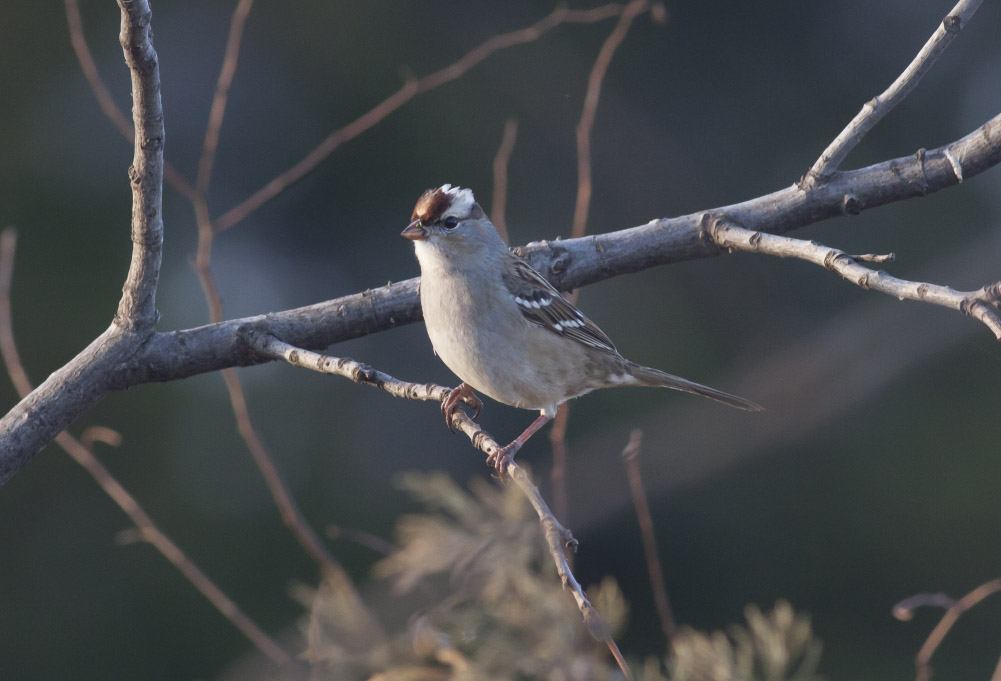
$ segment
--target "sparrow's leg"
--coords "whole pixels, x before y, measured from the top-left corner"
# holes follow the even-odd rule
[[[461,383],[458,387],[452,389],[441,405],[441,410],[446,419],[446,424],[451,432],[455,433],[452,423],[452,417],[456,410],[460,408],[461,403],[465,402],[474,409],[473,419],[477,418],[483,406],[483,402],[474,393],[472,387],[465,383]]]
[[[546,424],[553,418],[545,413],[541,413],[539,417],[520,435],[513,441],[494,454],[487,455],[487,464],[493,467],[498,474],[503,476],[515,455],[530,437]]]

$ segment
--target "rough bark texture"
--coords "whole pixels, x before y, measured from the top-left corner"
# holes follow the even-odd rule
[[[302,308],[188,329],[148,335],[142,325],[123,328],[116,323],[73,360],[53,374],[0,421],[0,485],[59,433],[109,392],[142,383],[175,380],[232,366],[246,366],[271,360],[255,352],[246,338],[249,331],[265,332],[295,346],[314,349],[420,320],[417,278]],[[563,241],[535,243],[516,249],[560,289],[569,290],[615,276],[675,262],[724,253],[704,231],[704,215],[724,216],[750,230],[779,234],[832,217],[851,215],[892,202],[922,196],[955,185],[1001,162],[1001,116],[997,116],[964,138],[942,147],[852,171],[834,171],[823,182],[805,190],[796,184],[753,200],[675,218],[663,219],[616,232]],[[157,200],[155,207],[144,199],[138,203],[148,218],[146,231],[137,231],[134,210],[133,235],[136,249],[153,244],[157,247],[134,257],[129,280],[149,281],[159,261],[159,244],[154,235],[162,234]],[[153,292],[127,283],[121,309],[137,311],[134,318],[147,320]],[[136,110],[137,127],[152,119]],[[150,137],[149,153],[160,152],[155,137]],[[135,196],[142,194],[145,182],[133,183]],[[140,303],[125,302],[133,288]],[[144,64],[155,70],[155,60]]]

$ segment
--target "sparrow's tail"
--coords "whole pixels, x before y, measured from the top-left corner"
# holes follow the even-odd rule
[[[748,411],[763,411],[763,407],[749,400],[663,372],[659,370],[628,362],[628,369],[635,381],[634,385],[657,387],[665,387],[706,397],[729,406]],[[620,383],[620,385],[629,385],[629,383]]]

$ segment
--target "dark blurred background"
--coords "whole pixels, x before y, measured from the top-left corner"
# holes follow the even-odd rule
[[[942,612],[925,610],[904,624],[889,613],[897,600],[924,590],[959,596],[1001,572],[1000,346],[982,325],[955,312],[864,292],[819,267],[763,256],[737,255],[652,270],[587,287],[579,303],[630,358],[761,401],[768,411],[751,416],[668,391],[603,391],[574,403],[570,421],[569,524],[582,544],[576,565],[583,584],[615,576],[633,607],[623,649],[634,656],[664,651],[619,451],[634,426],[646,430],[642,466],[677,620],[707,630],[740,620],[747,602],[769,608],[780,597],[809,613],[825,646],[820,671],[830,679],[907,679],[913,675],[913,656]],[[896,78],[953,4],[941,1],[739,2],[669,2],[666,27],[640,17],[611,64],[594,127],[592,232],[604,232],[746,199],[793,184],[861,105]],[[615,20],[593,25],[562,25],[537,42],[496,53],[459,80],[417,97],[214,243],[213,264],[227,319],[304,305],[417,275],[411,245],[398,237],[421,190],[446,182],[472,187],[489,208],[492,161],[507,117],[519,118],[507,212],[512,244],[569,234],[576,187],[574,131],[592,61]],[[0,491],[0,678],[214,678],[251,649],[247,642],[149,545],[115,541],[131,523],[80,467],[52,445]],[[67,361],[110,323],[129,262],[129,146],[101,113],[72,53],[62,4],[6,0],[0,13],[0,223],[20,230],[13,294],[14,326],[25,365],[36,383]],[[419,76],[446,66],[492,35],[530,25],[553,8],[540,2],[278,3],[258,1],[249,16],[208,202],[217,217],[306,154],[316,143],[396,91],[407,72]],[[124,436],[119,449],[97,445],[102,459],[173,539],[255,619],[276,636],[293,633],[303,610],[288,594],[293,582],[316,583],[316,568],[288,534],[238,434],[222,380],[213,374],[112,395],[73,426],[107,425]],[[461,482],[488,474],[480,456],[446,430],[436,409],[284,365],[240,370],[256,425],[308,519],[320,529],[331,523],[391,538],[396,516],[415,507],[392,482],[404,470],[446,470]],[[890,273],[967,290],[998,279],[1001,171],[995,169],[947,191],[803,229],[794,234],[853,252],[896,252]],[[877,126],[845,164],[856,167],[957,140],[1001,110],[1001,7],[987,2],[910,97]],[[154,2],[155,44],[160,56],[167,159],[193,178],[234,2]],[[165,189],[165,251],[158,301],[162,331],[207,323],[208,312],[190,261],[197,247],[194,217],[188,201]],[[939,678],[988,679],[1001,651],[1001,602],[987,601],[963,617],[933,659]],[[409,380],[454,383],[417,324],[330,348]],[[130,110],[129,78],[118,42],[119,16],[115,2],[82,2],[85,30],[99,67],[121,108]],[[480,421],[502,440],[519,432],[533,415],[488,402]],[[331,548],[365,589],[374,553],[339,540]],[[545,481],[550,448],[540,436],[521,455]],[[0,395],[6,410],[17,398],[5,380]]]

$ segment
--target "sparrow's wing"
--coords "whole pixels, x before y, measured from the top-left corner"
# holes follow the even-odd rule
[[[619,354],[612,342],[599,328],[564,297],[523,259],[511,254],[511,266],[504,271],[503,281],[519,309],[529,321],[555,333],[596,349],[613,354]]]

